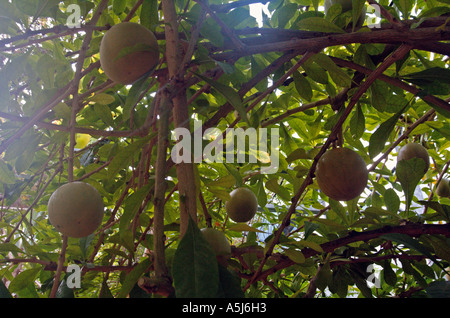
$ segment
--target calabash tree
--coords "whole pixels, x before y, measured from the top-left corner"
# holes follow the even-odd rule
[[[450,261],[450,202],[445,190],[436,195],[436,185],[448,179],[450,122],[449,1],[351,0],[351,11],[333,3],[324,13],[324,0],[229,1],[115,0],[61,1],[8,0],[0,2],[0,194],[0,297],[448,297],[447,269]],[[126,22],[138,23],[154,35],[158,43],[158,62],[131,83],[109,78],[102,66],[99,53],[103,37],[113,26]],[[87,236],[79,238],[60,233],[50,222],[47,207],[51,195],[63,184],[81,181],[92,186],[101,195],[105,211],[100,225]],[[227,215],[226,206],[232,190],[243,187],[254,193],[258,204],[257,212],[247,222],[235,222]],[[322,156],[335,148],[350,148],[367,165],[352,165],[352,160],[334,159],[331,166],[346,176],[335,180],[320,176],[321,185],[317,182],[316,169]],[[231,253],[221,259],[202,233],[206,227],[223,233],[231,245]],[[396,162],[400,148],[414,142],[428,151],[429,163],[416,156]],[[114,61],[148,50],[149,40],[121,49]],[[321,189],[332,188],[338,192],[364,181],[355,194],[334,199]],[[253,8],[263,8],[257,20]],[[367,12],[363,24],[358,23],[362,12]],[[366,181],[347,174],[368,176]]]

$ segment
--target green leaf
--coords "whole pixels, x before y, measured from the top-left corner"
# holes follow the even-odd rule
[[[57,298],[75,298],[73,289],[69,288],[65,280],[62,280],[59,285],[55,296]]]
[[[323,291],[324,291],[327,286],[331,283],[332,283],[332,272],[330,268],[330,264],[328,260],[325,264],[324,263],[316,276],[316,284],[317,288]]]
[[[265,232],[253,227],[252,227],[245,223],[236,223],[238,224],[234,224],[228,227],[228,230],[240,232],[244,232],[245,231],[250,232],[254,232],[265,233]]]
[[[379,237],[386,240],[394,241],[398,243],[402,244],[406,247],[413,249],[427,257],[435,261],[435,259],[431,253],[430,253],[426,247],[417,240],[405,234],[399,233],[391,233],[387,234],[384,234]]]
[[[353,115],[350,121],[350,131],[354,139],[360,139],[365,131],[365,118],[361,108],[361,105],[358,105],[353,113]]]
[[[397,276],[395,272],[393,270],[391,266],[391,262],[389,260],[385,260],[383,270],[383,275],[385,282],[391,286],[395,286],[395,285],[397,281]]]
[[[235,177],[231,174],[227,174],[227,175],[222,176],[215,180],[211,181],[206,181],[204,182],[207,187],[217,187],[230,188],[236,185],[236,181]]]
[[[394,0],[394,2],[398,8],[399,8],[402,13],[404,17],[402,18],[407,19],[409,19],[408,18],[413,6],[413,2],[410,1],[412,0]]]
[[[255,194],[257,198],[259,206],[264,207],[266,206],[267,202],[267,195],[265,191],[264,184],[263,180],[261,179],[260,178],[256,184],[256,187]]]
[[[308,59],[301,67],[304,69],[308,77],[317,83],[326,84],[328,83],[328,75],[325,69],[321,67],[310,59]]]
[[[277,10],[276,11],[274,15],[278,20],[278,28],[284,28],[289,21],[295,14],[297,10],[298,5],[295,3],[286,3],[286,4],[282,6]]]
[[[446,68],[440,67],[432,67],[421,71],[415,72],[407,74],[401,76],[401,80],[402,79],[417,85],[422,86],[422,85],[436,81],[443,83],[450,84],[450,70]]]
[[[104,93],[100,93],[93,96],[87,101],[91,102],[96,103],[103,105],[107,105],[112,103],[115,101],[115,97],[109,94]]]
[[[394,129],[397,122],[404,110],[403,109],[397,113],[387,120],[380,125],[374,133],[370,137],[368,149],[369,155],[372,159],[380,153],[384,149],[386,141],[387,141],[391,133]]]
[[[356,26],[359,19],[362,13],[365,8],[365,0],[352,0],[352,23],[353,29],[352,27],[353,31],[355,26]]]
[[[224,298],[244,298],[245,296],[240,286],[240,279],[233,273],[223,266],[219,264],[218,268],[219,270],[219,277],[220,281],[218,294],[217,297]]]
[[[406,205],[406,213],[408,214],[409,210],[413,197],[415,189],[424,175],[425,163],[422,159],[418,158],[413,158],[408,160],[402,160],[397,163],[396,170],[396,175],[401,185],[405,195]]]
[[[36,66],[36,72],[38,73],[46,88],[50,88],[54,87],[55,75],[55,60],[50,55],[46,54],[40,57]]]
[[[0,298],[12,298],[12,296],[8,289],[6,287],[1,279],[0,280]]]
[[[207,39],[210,40],[212,44],[218,47],[222,47],[224,43],[224,37],[221,31],[220,27],[216,22],[211,19],[207,19],[203,24],[200,31],[201,35]]]
[[[146,258],[143,260],[137,265],[127,274],[123,283],[120,291],[117,297],[119,298],[123,298],[127,297],[127,296],[133,288],[138,280],[145,272],[150,266],[152,262],[149,258]]]
[[[117,153],[115,155],[111,161],[110,165],[108,166],[108,170],[107,174],[108,178],[112,179],[119,171],[128,167],[128,164],[134,156],[156,133],[155,133],[143,138],[135,141],[131,144],[123,148]]]
[[[154,32],[159,21],[158,14],[158,1],[156,0],[144,0],[142,3],[141,7],[140,20],[140,24],[149,29]]]
[[[243,182],[243,180],[239,170],[237,170],[235,166],[225,163],[223,163],[223,164],[227,170],[235,179],[235,183],[236,187],[238,187],[242,186]]]
[[[322,253],[324,252],[322,247],[317,243],[312,241],[302,240],[299,241],[294,244],[304,247],[310,248],[320,253]]]
[[[348,74],[335,64],[333,60],[327,55],[322,53],[318,53],[311,58],[319,65],[326,70],[327,70],[331,78],[335,84],[341,87],[350,87],[352,82],[351,78]]]
[[[300,250],[293,248],[289,248],[284,251],[284,254],[290,258],[293,261],[300,264],[305,262],[305,260],[306,260],[304,255]]]
[[[306,151],[302,148],[297,148],[287,156],[286,161],[289,163],[299,159],[311,159]]]
[[[319,32],[332,33],[345,33],[345,31],[341,28],[332,23],[324,18],[320,17],[308,17],[310,18],[305,18],[298,21],[297,26],[299,29],[304,30]]]
[[[426,238],[426,241],[430,243],[434,250],[436,255],[440,258],[447,261],[448,262],[450,262],[450,245],[445,238],[437,236],[430,236]]]
[[[347,214],[345,209],[341,202],[331,199],[329,199],[330,208],[337,214],[342,221],[343,224],[347,224],[348,223],[347,218]]]
[[[230,199],[230,193],[228,189],[219,188],[213,187],[209,187],[206,189],[216,197],[224,202],[229,201]]]
[[[332,229],[338,230],[342,230],[347,229],[347,227],[332,220],[328,219],[317,218],[311,221],[316,222],[324,225]]]
[[[449,221],[450,223],[450,206],[448,205],[438,203],[440,202],[432,201],[426,201],[420,200],[422,201],[417,201],[421,204],[425,206],[434,210],[435,211],[445,219],[443,220]]]
[[[130,119],[132,109],[136,105],[140,98],[142,93],[144,92],[148,85],[147,78],[148,80],[148,75],[153,71],[150,71],[135,82],[132,85],[125,100],[125,104],[123,107],[123,119],[126,121]]]
[[[313,97],[313,92],[311,86],[309,82],[300,72],[296,71],[293,75],[294,83],[296,89],[300,97],[303,98],[308,101],[311,101],[312,95]]]
[[[179,244],[174,256],[172,267],[172,274],[175,290],[176,298],[211,298],[217,295],[219,288],[219,273],[218,264],[215,254],[207,241],[206,241],[195,223],[189,217],[188,227]]]
[[[7,184],[14,184],[16,180],[15,177],[14,171],[1,159],[0,160],[0,183]]]
[[[114,121],[111,112],[110,108],[106,105],[98,103],[94,105],[94,110],[97,115],[103,122],[109,126],[114,126]]]
[[[5,252],[11,252],[15,254],[15,255],[18,253],[23,253],[23,251],[13,243],[9,242],[8,243],[4,243],[0,244],[0,253]]]
[[[429,297],[434,298],[450,298],[450,282],[446,281],[435,281],[431,283],[425,288],[425,290]]]
[[[36,267],[34,268],[28,269],[21,272],[12,280],[9,286],[9,290],[11,293],[15,293],[29,286],[29,285],[33,285],[36,278],[41,269],[40,267]]]
[[[115,61],[130,54],[137,52],[146,52],[144,51],[152,52],[157,50],[156,48],[151,45],[143,43],[139,43],[133,46],[129,46],[125,47],[122,49],[120,51],[114,59],[114,61]]]
[[[195,75],[203,80],[209,84],[225,97],[225,98],[234,108],[238,112],[240,117],[246,121],[246,123],[250,125],[247,117],[247,113],[241,98],[235,89],[229,86],[223,84],[201,75],[194,72]]]
[[[21,156],[17,158],[17,159],[14,166],[17,173],[19,174],[30,168],[30,167],[34,161],[35,152],[35,148],[30,148],[23,152]]]
[[[124,202],[124,211],[120,219],[119,224],[119,231],[121,238],[127,233],[129,233],[128,228],[132,220],[141,206],[142,203],[149,192],[150,188],[153,185],[150,183],[145,185],[129,196],[128,196]]]
[[[87,259],[87,254],[89,247],[92,242],[93,238],[95,237],[95,233],[93,233],[85,237],[79,239],[79,245],[81,252],[82,255],[84,259]]]
[[[108,285],[106,281],[105,282],[103,279],[102,284],[99,294],[99,298],[114,298]]]
[[[386,190],[383,196],[384,196],[384,201],[387,208],[390,212],[396,213],[399,211],[400,205],[400,200],[397,194],[394,189],[391,188]]]
[[[319,229],[320,225],[312,222],[306,221],[304,223],[305,235],[304,239],[306,240],[315,230]]]
[[[116,15],[119,15],[125,10],[127,1],[125,0],[113,0],[113,10]]]
[[[276,194],[282,199],[286,201],[288,201],[291,199],[291,195],[289,191],[284,187],[279,184],[278,183],[278,177],[275,177],[270,179],[265,183],[265,187]]]

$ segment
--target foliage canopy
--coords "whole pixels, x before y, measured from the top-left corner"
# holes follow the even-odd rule
[[[241,0],[237,1],[143,0],[1,0],[0,5],[0,193],[0,297],[246,297],[448,297],[448,283],[444,277],[450,262],[450,199],[434,195],[438,181],[448,178],[450,143],[449,0],[395,0],[353,0],[353,10],[343,14],[337,5],[324,14],[323,0]],[[99,49],[102,37],[111,26],[124,21],[137,22],[154,32],[160,47],[160,63],[149,73],[131,85],[114,84],[104,73],[99,62]],[[275,152],[247,147],[245,162],[212,162],[204,160],[176,164],[171,155],[177,141],[172,134],[176,128],[187,128],[194,138],[200,126],[202,133],[213,127],[220,133],[235,128],[275,131],[266,142],[279,141]],[[99,230],[84,238],[62,237],[48,222],[47,201],[60,184],[80,180],[94,186],[103,197],[106,212]],[[318,159],[331,147],[347,147],[357,152],[367,164],[369,175],[368,185],[359,197],[347,202],[331,200],[319,190],[314,173]],[[260,205],[254,218],[246,223],[235,223],[227,217],[224,205],[232,189],[244,186],[254,191]],[[218,261],[198,229],[209,226],[223,231],[233,245],[231,257],[226,265]],[[422,161],[414,159],[396,165],[397,151],[407,142],[421,143],[430,155],[430,167],[424,176]],[[81,287],[68,290],[66,267],[73,263],[82,267]],[[279,164],[275,173],[264,171],[277,152]],[[366,22],[360,28],[356,22],[363,7],[367,8]],[[249,10],[258,4],[265,8],[259,20]],[[213,133],[200,139],[202,150],[211,143]]]

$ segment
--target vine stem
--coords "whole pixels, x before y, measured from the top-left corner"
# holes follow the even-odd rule
[[[277,230],[271,242],[259,267],[253,276],[248,282],[244,289],[246,291],[261,273],[264,265],[278,243],[282,233],[289,222],[292,215],[294,213],[300,198],[308,186],[313,182],[314,174],[317,163],[320,158],[326,151],[336,137],[343,124],[360,98],[380,75],[391,65],[401,58],[411,50],[412,46],[407,44],[402,44],[399,48],[386,58],[382,64],[368,76],[366,80],[350,99],[349,103],[341,116],[333,128],[328,138],[315,158],[307,176],[296,194],[291,201],[291,205],[279,228]]]

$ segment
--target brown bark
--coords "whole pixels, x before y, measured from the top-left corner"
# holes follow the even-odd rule
[[[189,129],[190,119],[187,104],[186,90],[183,88],[184,80],[183,74],[178,73],[183,58],[179,53],[179,42],[177,17],[173,0],[164,0],[162,3],[165,25],[166,47],[166,56],[169,74],[169,88],[178,93],[172,98],[173,106],[173,119],[176,128],[183,127]],[[195,179],[192,160],[189,162],[184,162],[176,165],[177,174],[179,187],[178,188],[180,199],[180,231],[181,237],[186,232],[189,216],[195,221],[197,220],[196,209],[196,196]]]

